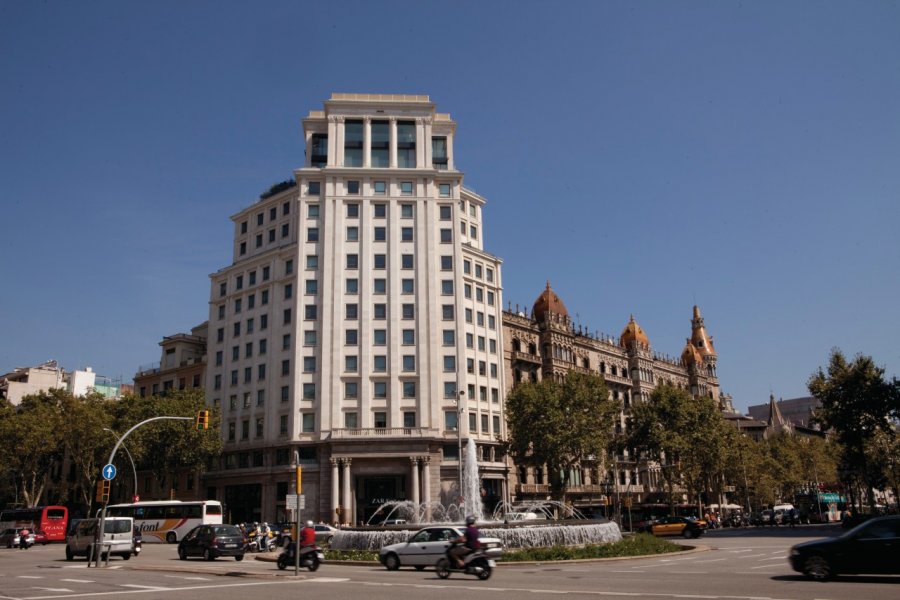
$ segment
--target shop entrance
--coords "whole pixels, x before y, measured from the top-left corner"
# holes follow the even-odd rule
[[[366,524],[380,506],[388,502],[399,502],[407,500],[406,477],[402,475],[381,475],[379,476],[357,476],[356,481],[356,502],[358,519]],[[379,518],[383,518],[387,515],[379,514]]]

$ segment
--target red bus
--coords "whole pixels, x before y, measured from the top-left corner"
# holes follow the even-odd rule
[[[6,509],[0,512],[0,530],[14,528],[18,529],[23,527],[44,532],[48,541],[65,541],[69,519],[68,510],[63,506],[39,506],[31,508]]]

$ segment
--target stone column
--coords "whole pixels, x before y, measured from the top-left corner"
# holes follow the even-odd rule
[[[420,459],[422,466],[422,484],[423,490],[422,497],[422,501],[425,505],[424,517],[427,522],[431,522],[432,518],[431,510],[430,506],[431,498],[430,469],[430,456],[425,456]]]
[[[371,167],[371,117],[365,116],[363,120],[363,167]]]
[[[330,458],[331,470],[331,517],[335,522],[340,523],[340,519],[337,510],[340,505],[340,485],[339,460],[335,458]]]
[[[337,127],[338,117],[333,115],[328,117],[328,151],[327,166],[331,166],[336,165]]]
[[[389,117],[389,168],[397,168],[397,121],[396,117]]]
[[[344,458],[343,461],[343,484],[342,482],[343,494],[342,504],[344,511],[344,522],[345,522],[351,525],[354,523],[354,509],[351,493],[350,484],[351,480],[350,473],[352,458]]]
[[[425,139],[424,118],[418,117],[415,122],[416,124],[416,168],[425,168],[424,159],[425,155],[424,151],[425,143]]]
[[[411,500],[414,504],[418,505],[420,502],[419,475],[419,457],[410,457],[411,467],[410,476],[411,474],[411,483],[410,487],[411,495]]]
[[[447,138],[447,146],[448,164],[447,166],[448,170],[455,170],[455,165],[453,147],[453,143],[454,133],[448,133]]]
[[[305,161],[304,163],[307,168],[311,165],[312,137],[312,132],[306,132],[305,139]]]
[[[345,120],[343,116],[336,116],[336,135],[335,146],[336,160],[335,164],[339,166],[344,166],[344,149],[345,127]]]
[[[432,152],[432,118],[428,117],[423,119],[424,127],[424,165],[421,165],[420,168],[431,168],[433,159]]]

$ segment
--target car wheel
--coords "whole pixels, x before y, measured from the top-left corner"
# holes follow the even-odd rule
[[[243,560],[244,556],[242,555],[237,555],[233,558],[235,558],[235,560],[239,562]]]
[[[333,536],[328,536],[323,540],[323,544],[326,545],[330,546],[331,543],[333,539]]]
[[[187,554],[185,548],[181,547],[179,547],[178,551],[178,555],[181,560],[187,560]]]
[[[209,561],[215,560],[210,550],[208,548],[204,550],[203,555],[204,560]]]
[[[67,545],[65,551],[66,560],[68,561],[72,561],[74,557],[71,547]]]
[[[831,578],[834,574],[828,562],[824,557],[818,556],[811,556],[805,561],[804,568],[804,573],[811,579],[818,581],[825,581]]]
[[[384,564],[387,570],[392,571],[398,570],[400,566],[400,560],[398,556],[393,553],[389,553],[384,560]]]
[[[682,533],[682,534],[685,539],[689,539],[692,537],[694,537],[691,531],[687,528],[685,528]]]
[[[131,556],[131,554],[129,553],[127,554],[122,554],[120,555],[123,560],[130,560]]]
[[[177,543],[177,536],[175,532],[171,532],[167,533],[166,538],[167,543],[172,544]]]

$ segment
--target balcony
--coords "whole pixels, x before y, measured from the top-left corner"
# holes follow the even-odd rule
[[[512,351],[510,357],[512,361],[521,361],[539,365],[541,364],[541,357],[537,355],[527,353],[518,351]]]
[[[437,437],[437,430],[428,428],[418,427],[404,427],[382,428],[376,427],[370,428],[332,429],[330,436],[331,439],[347,439],[351,440],[362,439],[376,439],[399,438],[403,439]]]
[[[550,494],[550,486],[547,484],[517,484],[516,489],[517,493],[522,494]]]

